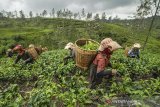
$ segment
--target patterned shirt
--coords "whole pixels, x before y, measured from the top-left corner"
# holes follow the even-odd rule
[[[109,63],[109,61],[106,55],[107,54],[103,54],[99,52],[93,62],[96,66],[97,64],[97,73],[98,73],[105,70],[105,68]]]

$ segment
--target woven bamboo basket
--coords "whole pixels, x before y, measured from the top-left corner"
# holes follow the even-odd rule
[[[75,42],[76,52],[76,56],[75,60],[76,62],[76,66],[77,66],[85,70],[87,70],[89,66],[95,57],[95,56],[97,52],[96,50],[85,50],[81,48],[80,47],[84,45],[89,41],[99,44],[99,43],[93,40],[89,39],[80,39]]]

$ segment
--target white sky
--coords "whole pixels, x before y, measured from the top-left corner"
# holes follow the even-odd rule
[[[27,14],[29,11],[33,11],[33,13],[42,12],[44,9],[48,11],[49,13],[54,7],[56,11],[57,10],[67,8],[73,12],[81,12],[82,8],[85,8],[85,12],[89,12],[98,13],[106,12],[107,17],[112,15],[113,17],[117,15],[121,18],[128,18],[128,16],[132,16],[136,11],[138,4],[139,6],[140,0],[0,0],[0,11],[4,10],[11,11],[17,10],[18,11],[22,10]]]

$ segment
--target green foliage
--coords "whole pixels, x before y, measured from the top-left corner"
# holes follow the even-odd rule
[[[68,52],[64,50],[59,50],[49,51],[42,54],[40,56],[34,64],[29,64],[22,67],[23,61],[16,65],[12,63],[14,63],[15,56],[12,58],[8,58],[4,57],[0,59],[0,106],[28,106],[32,107],[36,106],[40,107],[57,106],[67,106],[71,107],[76,106],[108,106],[105,99],[109,99],[126,96],[133,99],[137,99],[137,97],[144,101],[142,104],[148,105],[143,99],[159,99],[153,96],[160,96],[160,77],[160,64],[159,55],[151,54],[159,52],[159,40],[152,36],[148,44],[149,51],[142,52],[139,59],[133,59],[125,57],[123,51],[118,51],[113,54],[111,60],[113,68],[117,69],[120,76],[116,76],[111,79],[103,79],[102,84],[98,85],[96,90],[92,90],[87,87],[89,86],[88,79],[89,71],[83,71],[75,66],[75,61],[74,63],[71,59],[67,65],[63,65],[63,59]],[[93,39],[99,41],[107,37],[111,37],[123,46],[127,44],[131,45],[134,41],[142,43],[147,32],[142,31],[132,27],[127,28],[127,27],[114,24],[102,23],[91,21],[89,22],[73,20],[38,18],[32,20],[24,19],[26,20],[11,19],[7,19],[0,22],[1,31],[0,38],[0,53],[5,54],[5,50],[9,47],[15,44],[19,43],[27,47],[31,43],[38,45],[46,46],[50,49],[55,49],[64,47],[64,45],[70,41],[73,42],[78,39],[84,37]],[[92,45],[95,51],[98,47],[93,45],[89,43],[85,48],[92,50]],[[160,31],[156,30],[152,33],[155,35]],[[154,104],[155,103],[159,103],[160,100],[155,100]]]
[[[23,98],[19,92],[19,88],[17,84],[11,84],[8,88],[0,92],[0,106],[2,107],[9,106],[16,107],[20,107],[23,103]]]
[[[52,19],[44,18],[32,18],[32,20],[28,19],[23,20],[15,19],[1,19],[0,24],[1,29],[0,30],[0,36],[1,40],[0,41],[0,45],[1,47],[5,46],[6,49],[9,48],[9,44],[21,44],[25,47],[32,43],[33,44],[39,45],[46,46],[50,49],[56,49],[63,48],[67,42],[74,42],[78,39],[83,38],[90,38],[100,42],[103,39],[107,37],[111,37],[112,39],[116,41],[123,46],[128,45],[132,45],[134,41],[138,42],[142,44],[143,44],[145,38],[148,32],[147,31],[147,27],[144,29],[135,27],[139,24],[136,24],[139,20],[137,22],[134,20],[130,20],[126,21],[126,20],[114,23],[115,24],[90,21],[86,21],[72,20],[57,18]],[[153,36],[148,43],[147,49],[151,52],[155,52],[155,53],[160,51],[158,47],[159,45],[159,39],[156,39],[157,35],[159,35],[159,30],[155,29],[154,28],[152,34]],[[146,25],[148,25],[147,21],[148,22],[150,22],[150,18],[145,20]],[[130,24],[130,26],[125,26],[126,22]],[[157,27],[159,22],[157,20]],[[3,41],[3,38],[5,38],[5,41]],[[0,55],[1,53],[5,54],[1,51]],[[157,19],[159,19],[158,16]],[[4,42],[7,41],[9,42]]]
[[[80,47],[83,49],[86,50],[97,50],[99,46],[99,44],[94,42],[89,41],[87,42],[86,43],[86,44]]]
[[[35,63],[31,65],[30,64],[21,69],[21,61],[18,65],[13,65],[13,59],[9,58],[2,58],[0,62],[1,66],[0,67],[0,85],[1,89],[0,98],[0,102],[1,106],[36,106],[40,107],[55,106],[91,106],[96,105],[107,106],[106,100],[119,97],[124,97],[126,96],[133,99],[138,99],[139,97],[142,102],[141,103],[146,105],[145,102],[145,99],[152,99],[160,94],[160,77],[159,79],[160,71],[160,67],[159,69],[160,61],[156,60],[160,55],[149,54],[151,53],[142,52],[140,59],[133,59],[125,57],[122,50],[113,53],[111,60],[113,67],[118,70],[118,73],[122,76],[116,76],[109,80],[104,79],[101,85],[98,85],[96,90],[92,90],[88,88],[89,84],[88,79],[87,80],[89,71],[83,71],[75,66],[74,62],[70,60],[68,64],[66,65],[63,64],[63,59],[68,52],[65,50],[54,50],[56,51],[51,51],[43,53]],[[155,100],[154,104],[158,103],[158,100]],[[105,84],[110,82],[111,83],[109,86]],[[7,82],[7,86],[2,85]],[[29,90],[29,86],[32,86]],[[24,90],[25,86],[27,88]]]

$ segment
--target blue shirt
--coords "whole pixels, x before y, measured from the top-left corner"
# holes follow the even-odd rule
[[[132,49],[128,51],[128,55],[131,57],[135,57],[139,56],[140,51],[141,50],[137,49],[136,50],[132,48]]]

